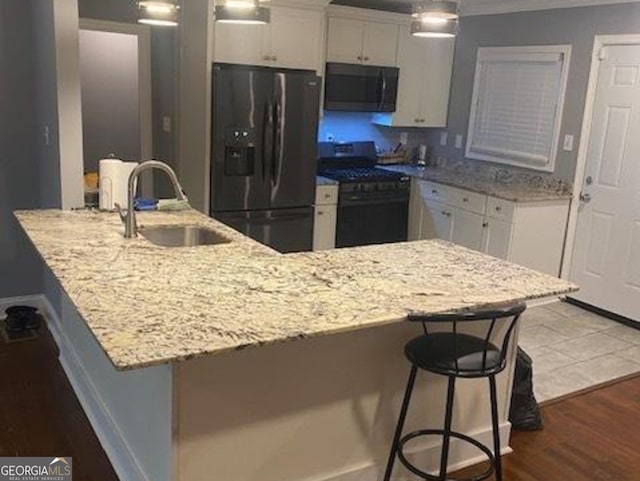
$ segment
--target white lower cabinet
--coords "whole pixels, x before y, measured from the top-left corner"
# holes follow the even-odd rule
[[[569,199],[545,201],[512,202],[432,182],[413,179],[410,207],[409,230],[409,240],[428,239],[442,239],[541,271],[556,276],[560,274],[561,263],[569,206]]]
[[[313,251],[332,249],[335,248],[336,233],[337,215],[338,185],[316,185],[316,197],[314,209]]]
[[[491,218],[482,218],[482,233],[480,246],[479,250],[497,258],[505,259],[509,259],[509,249],[511,241],[512,224],[507,222]]]

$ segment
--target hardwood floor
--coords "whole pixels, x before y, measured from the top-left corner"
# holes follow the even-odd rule
[[[57,348],[49,332],[42,327],[36,340],[7,344],[0,338],[0,442],[0,456],[69,456],[73,457],[74,481],[117,481],[118,479],[94,433],[57,359]]]
[[[514,432],[511,444],[515,452],[504,457],[504,481],[637,481],[640,477],[640,377],[635,377],[597,390],[542,406],[545,430],[536,432]],[[0,339],[0,364],[2,371],[0,386],[0,456],[73,456],[75,481],[118,481],[116,476],[73,392],[58,361],[55,344],[48,331],[42,329],[37,340],[7,345]]]

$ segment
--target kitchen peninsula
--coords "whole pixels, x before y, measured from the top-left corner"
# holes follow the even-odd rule
[[[54,319],[50,324],[60,346],[61,360],[113,465],[122,480],[191,481],[208,479],[282,481],[375,479],[386,455],[408,367],[402,353],[404,342],[418,333],[417,327],[403,321],[408,313],[473,309],[493,304],[552,296],[576,290],[571,283],[442,241],[424,241],[282,255],[197,212],[139,213],[139,226],[195,224],[215,230],[231,242],[212,246],[169,248],[155,246],[144,238],[124,239],[118,215],[84,211],[17,211],[16,217],[63,288],[62,319]],[[488,404],[474,380],[460,386],[455,416],[458,428],[485,441],[489,435]],[[416,396],[423,399],[409,415],[408,427],[441,422],[443,396],[441,379],[425,375]],[[511,368],[499,378],[501,428],[506,451],[510,426],[506,420],[511,381]],[[453,454],[453,463],[467,464],[477,453],[459,450]],[[437,446],[421,445],[414,450],[420,457],[438,452]]]

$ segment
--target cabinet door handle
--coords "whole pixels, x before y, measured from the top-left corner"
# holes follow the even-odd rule
[[[436,189],[432,189],[432,194],[438,194],[438,191]]]
[[[464,199],[463,197],[463,202],[467,203],[469,200],[466,196]]]
[[[324,198],[327,199],[329,199],[331,196],[331,194],[324,194]]]
[[[324,215],[324,212],[323,211],[319,211],[318,210],[317,215],[320,216]]]
[[[367,56],[365,56],[364,59],[364,61],[368,61],[371,59]]]
[[[268,61],[270,60],[270,56],[268,55],[264,55],[263,58],[263,60]]]
[[[495,209],[496,212],[501,212],[502,208],[501,206],[496,206]]]
[[[272,62],[273,61],[277,61],[278,59],[278,57],[274,55],[274,56],[271,57]]]
[[[451,216],[451,213],[446,211],[442,211],[442,215],[449,217]]]
[[[357,60],[363,60],[362,56],[357,56]]]
[[[487,228],[489,225],[489,223],[487,222],[483,222],[482,225],[483,228]]]
[[[417,119],[414,119],[415,124],[416,123],[420,123],[420,119],[419,118],[415,118]]]

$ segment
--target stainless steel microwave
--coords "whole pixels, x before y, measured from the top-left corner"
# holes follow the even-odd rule
[[[392,67],[382,67],[337,63],[326,63],[326,72],[324,108],[330,111],[379,112],[394,112],[396,108],[396,101],[398,86],[399,69]]]

